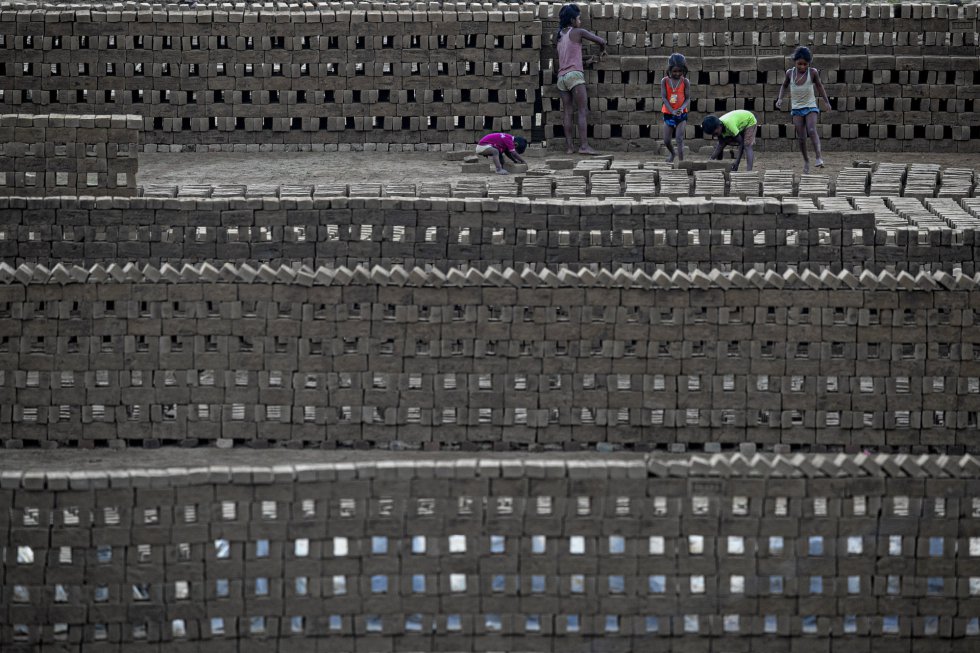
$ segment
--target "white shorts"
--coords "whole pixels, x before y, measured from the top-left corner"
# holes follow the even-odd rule
[[[488,153],[492,152],[495,154],[499,152],[494,146],[490,145],[476,145],[476,155],[485,155]]]

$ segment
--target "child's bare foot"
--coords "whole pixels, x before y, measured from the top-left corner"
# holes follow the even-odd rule
[[[582,146],[578,151],[579,154],[592,155],[596,155],[600,153],[589,146]]]
[[[496,169],[496,174],[503,175],[507,175],[509,174],[507,170],[502,168],[497,170]]]
[[[675,160],[675,155],[672,151],[666,159],[666,163],[671,163]]]
[[[815,162],[815,166],[818,168],[823,168],[825,164],[822,158],[817,158]]]
[[[809,161],[805,161],[804,163],[803,170],[803,174],[807,174],[810,172],[810,168]]]
[[[567,148],[566,150],[566,154],[571,155],[573,155],[575,152],[574,148]]]

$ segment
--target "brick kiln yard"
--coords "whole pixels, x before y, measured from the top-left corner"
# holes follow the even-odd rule
[[[562,154],[555,46],[559,3],[378,2],[33,4],[0,0],[0,587],[0,653],[449,653],[883,653],[976,653],[980,648],[980,151],[980,5],[780,3],[741,4],[589,2],[584,25],[616,46],[587,74],[594,146],[614,161]],[[663,162],[657,81],[675,50],[690,57],[694,117],[747,108],[762,124],[754,173],[724,176],[719,163],[672,171]],[[796,43],[810,44],[835,109],[820,116],[827,166],[807,176],[775,97]],[[528,174],[503,177],[462,159],[485,132],[529,133],[552,144],[530,149]],[[692,120],[687,161],[708,158]]]
[[[139,155],[138,183],[142,185],[155,184],[185,185],[196,184],[271,184],[404,183],[451,182],[497,179],[487,162],[487,174],[462,174],[460,161],[448,160],[445,152],[277,152],[194,152],[174,153],[144,152]],[[863,152],[833,151],[833,141],[827,141],[826,167],[812,171],[835,179],[840,171],[858,160],[871,160],[881,163],[931,163],[953,168],[976,168],[980,162],[978,155],[971,153],[897,152]],[[761,173],[767,170],[793,170],[798,178],[803,167],[799,152],[767,152],[764,147],[757,152],[755,169]],[[534,146],[524,155],[531,167],[542,166],[550,159],[583,160],[584,156],[569,156],[555,150]],[[664,157],[658,150],[653,152],[608,152],[618,161],[663,161]],[[686,157],[688,161],[705,161],[708,155],[695,152]],[[569,169],[552,174],[570,174]]]

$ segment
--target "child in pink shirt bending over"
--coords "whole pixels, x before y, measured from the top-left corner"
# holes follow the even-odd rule
[[[559,64],[557,87],[560,93],[563,115],[563,124],[567,154],[574,154],[573,127],[573,108],[577,110],[577,120],[578,134],[581,144],[578,152],[582,154],[598,154],[589,144],[587,132],[588,102],[582,52],[582,40],[592,41],[600,46],[601,54],[605,54],[606,41],[593,33],[581,28],[581,12],[577,5],[569,4],[562,7],[559,14],[560,27],[557,33],[556,41]]]
[[[503,175],[509,174],[503,166],[505,155],[516,163],[526,163],[520,156],[526,149],[528,144],[527,140],[519,136],[515,137],[505,133],[491,133],[482,138],[476,148],[476,155],[491,157],[495,165],[496,173]]]

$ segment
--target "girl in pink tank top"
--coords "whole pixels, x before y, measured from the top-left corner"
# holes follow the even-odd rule
[[[569,37],[561,38],[564,34],[560,31],[557,46],[557,51],[559,62],[559,69],[558,74],[559,78],[568,72],[575,71],[584,72],[581,41],[576,41]]]
[[[560,93],[563,113],[563,125],[567,153],[574,154],[573,128],[577,126],[581,146],[577,152],[583,154],[598,154],[595,150],[589,146],[587,131],[588,103],[582,51],[582,39],[592,41],[601,47],[601,55],[605,53],[606,41],[593,33],[581,28],[581,12],[577,5],[571,4],[562,7],[559,14],[559,29],[556,36],[556,45],[558,57],[558,73],[557,86]],[[577,109],[577,121],[573,121],[573,113]]]

